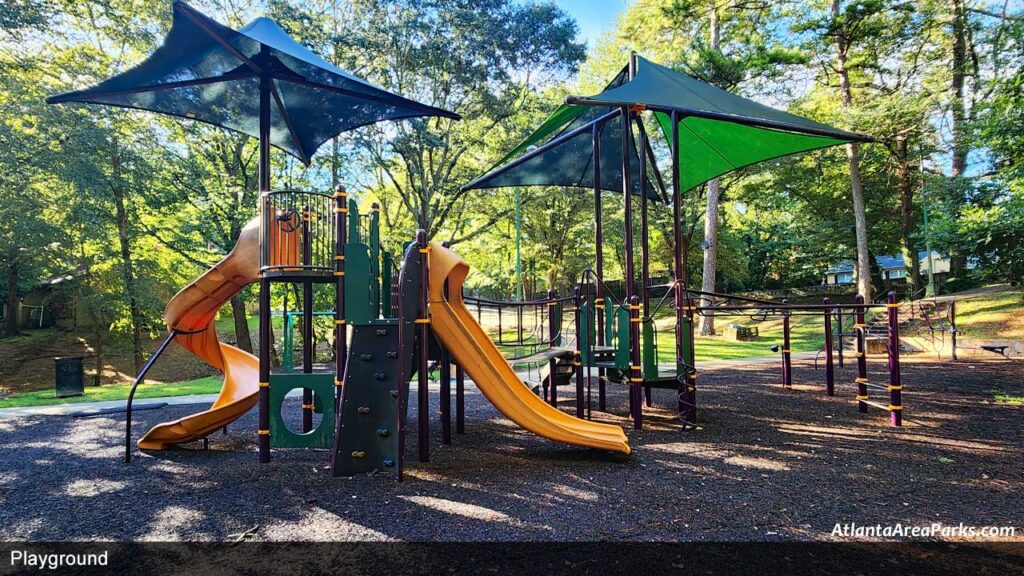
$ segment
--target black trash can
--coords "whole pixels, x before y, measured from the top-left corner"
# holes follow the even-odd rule
[[[60,398],[84,395],[84,372],[83,361],[84,357],[80,356],[73,356],[69,357],[55,357],[55,377],[56,397]]]

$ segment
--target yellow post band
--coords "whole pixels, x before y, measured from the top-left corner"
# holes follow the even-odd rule
[[[427,248],[422,248],[418,250],[421,253],[429,253],[431,249]]]
[[[343,386],[343,381],[335,379],[334,381],[334,385],[337,387],[339,387]]]
[[[267,388],[270,386],[269,382],[260,382],[259,385],[260,388]]]
[[[340,277],[345,276],[345,272],[343,271],[335,271],[333,275],[337,277]]]
[[[595,303],[594,305],[595,309],[600,308],[600,309],[604,309],[606,307],[602,304],[597,304]]]
[[[268,436],[270,435],[270,431],[268,430],[261,430],[263,429],[257,431],[258,436],[259,435],[264,435]]]
[[[419,324],[430,324],[430,319],[428,318],[418,318],[414,320],[414,323]]]
[[[630,322],[637,323],[641,323],[643,319],[639,318],[632,318],[631,317]]]
[[[856,323],[852,326],[855,328],[864,328],[868,325],[860,323]]]
[[[336,255],[335,258],[336,261],[343,261],[345,260],[345,256],[343,255]]]
[[[638,365],[631,365],[630,368],[634,370],[641,370],[642,368],[642,366]]]
[[[629,378],[629,381],[633,383],[640,383],[644,382],[644,379],[642,378]]]
[[[903,387],[902,385],[897,386],[889,385],[888,387],[887,385],[887,390],[892,391],[900,391],[904,388]]]
[[[580,362],[573,362],[573,366],[582,366],[582,363]]]
[[[349,209],[344,207],[336,207],[335,210],[336,213],[340,213],[347,214],[349,211]]]
[[[303,409],[311,409],[309,410],[315,409],[315,405],[311,404],[302,404],[301,407]]]
[[[854,378],[853,381],[856,382],[862,382],[867,383],[869,379],[865,378]]]
[[[791,350],[789,349],[783,349],[782,352],[785,353],[791,353]]]
[[[865,395],[863,396],[861,395],[857,395],[856,398],[858,400],[868,400],[869,398],[870,397]]]
[[[889,405],[888,408],[891,411],[899,411],[903,409],[903,406]]]
[[[343,325],[347,322],[343,319],[336,319],[335,322],[336,325]]]

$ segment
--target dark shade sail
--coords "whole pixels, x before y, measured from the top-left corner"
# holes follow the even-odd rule
[[[293,40],[272,20],[259,18],[237,31],[219,24],[182,2],[174,2],[172,28],[162,46],[139,65],[94,87],[49,98],[48,103],[85,102],[152,111],[197,120],[259,138],[260,79],[269,80],[271,96],[270,140],[272,145],[293,155],[306,163],[323,143],[343,132],[380,121],[426,116],[438,116],[459,119],[457,114],[410,100],[377,87],[332,65]]]
[[[502,158],[488,173],[465,185],[463,189],[477,189],[522,186],[561,186],[593,189],[594,185],[593,148],[593,128],[597,126],[599,131],[601,189],[621,193],[623,181],[622,172],[622,119],[615,108],[609,107],[565,104],[559,107],[539,128]],[[640,162],[636,147],[638,143],[634,138],[630,143],[631,191],[635,196],[641,193]],[[649,199],[658,200],[666,197],[660,177],[652,179],[649,175],[646,188]],[[609,83],[609,88],[622,85],[626,81],[627,73],[625,68]],[[652,155],[648,154],[650,173],[657,175]]]
[[[671,113],[676,112],[680,120],[680,151],[681,190],[687,190],[722,174],[766,160],[805,151],[857,141],[873,141],[870,137],[841,130],[743,98],[687,75],[637,56],[637,68],[632,80],[610,87],[598,95],[582,98],[567,98],[568,105],[590,105],[599,107],[640,105],[654,112],[666,140],[671,138]]]

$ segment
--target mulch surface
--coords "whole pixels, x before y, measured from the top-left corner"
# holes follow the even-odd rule
[[[644,431],[627,430],[634,453],[626,457],[560,445],[524,432],[499,415],[475,389],[467,390],[467,432],[443,447],[436,417],[432,423],[431,462],[416,462],[415,418],[411,416],[404,483],[385,475],[332,479],[326,451],[276,450],[271,465],[256,462],[255,410],[230,427],[229,434],[214,433],[207,452],[198,443],[181,449],[137,456],[131,465],[122,464],[123,414],[94,417],[21,417],[0,420],[0,540],[230,540],[247,531],[254,540],[439,540],[624,541],[845,540],[831,534],[836,523],[926,525],[1017,526],[1017,540],[1023,540],[1024,407],[995,403],[993,389],[1022,396],[1024,363],[995,360],[953,364],[906,361],[904,366],[905,427],[891,428],[885,411],[857,412],[852,368],[837,369],[837,397],[825,397],[822,372],[806,361],[795,365],[796,390],[782,390],[777,366],[750,366],[702,372],[699,379],[700,429],[682,433],[674,418],[674,393],[656,390]],[[170,406],[135,414],[137,436],[152,425],[197,411],[197,406]],[[625,390],[609,387],[608,413],[595,413],[595,419],[627,426]],[[885,364],[872,359],[870,378],[884,384]],[[564,389],[562,407],[570,411],[569,390]]]

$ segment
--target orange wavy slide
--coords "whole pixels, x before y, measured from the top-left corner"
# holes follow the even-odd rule
[[[432,242],[429,255],[429,308],[432,330],[465,370],[478,388],[499,411],[521,427],[542,437],[573,445],[590,447],[628,454],[630,450],[627,437],[621,427],[579,419],[563,412],[543,401],[524,384],[465,306],[462,297],[462,287],[469,270],[469,265],[450,250]],[[448,280],[448,298],[444,296],[444,282]]]
[[[174,337],[177,342],[224,374],[224,382],[218,397],[208,410],[154,426],[137,444],[142,450],[162,450],[170,446],[199,440],[239,418],[258,403],[259,363],[257,357],[218,340],[215,323],[218,310],[244,287],[257,280],[259,269],[259,217],[250,221],[243,230],[233,250],[217,264],[183,289],[171,299],[165,309],[164,318],[168,328],[184,332]]]

